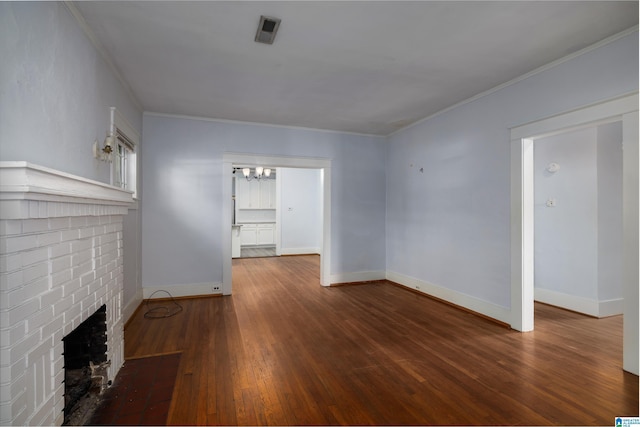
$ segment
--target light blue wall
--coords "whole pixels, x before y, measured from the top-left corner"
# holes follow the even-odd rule
[[[589,299],[594,301],[598,301],[598,190],[597,127],[592,127],[564,133],[539,139],[534,142],[535,204],[534,275],[536,288]],[[545,170],[550,162],[558,163],[561,169],[553,174]],[[546,201],[551,197],[557,202],[555,207],[546,207]],[[622,231],[622,215],[617,224]],[[622,170],[622,156],[618,168]],[[620,292],[617,297],[622,298],[622,286]],[[621,211],[622,201],[620,197],[619,206]],[[619,189],[621,194],[622,186],[621,179]]]
[[[555,66],[469,103],[459,106],[391,136],[389,140],[387,154],[387,220],[386,224],[387,272],[394,272],[508,309],[510,305],[510,127],[522,124],[596,102],[638,90],[638,32],[620,39]]]
[[[0,161],[26,161],[101,182],[110,183],[110,164],[93,158],[93,144],[96,139],[103,142],[110,125],[110,107],[115,107],[140,132],[142,127],[142,113],[85,34],[67,7],[61,2],[0,2]],[[124,222],[124,306],[134,300],[139,288],[139,248],[140,209],[132,209]]]
[[[222,282],[222,153],[254,153],[266,155],[327,158],[332,160],[332,274],[384,270],[385,260],[384,234],[385,220],[385,138],[278,127],[183,118],[175,118],[149,114],[144,116],[143,184],[144,204],[142,227],[143,244],[142,263],[143,286],[153,288],[166,286],[217,283]]]
[[[281,250],[283,254],[296,253],[315,253],[307,251],[312,248],[319,253],[321,245],[322,233],[322,191],[320,171],[312,169],[280,168],[278,177],[281,187],[280,213],[281,221],[279,225],[281,236]]]
[[[136,129],[141,130],[142,115],[109,67],[96,50],[63,2],[0,2],[0,160],[27,161],[83,177],[109,183],[110,179],[109,165],[93,158],[93,140],[103,142],[110,125],[110,107],[116,107]]]

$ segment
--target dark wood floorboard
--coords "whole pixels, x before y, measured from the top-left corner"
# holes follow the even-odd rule
[[[622,316],[597,319],[536,303],[536,331],[528,333],[518,333],[479,317],[383,281],[359,285],[324,288],[319,285],[319,256],[243,259],[233,260],[233,296],[182,300],[183,312],[169,319],[145,319],[140,309],[125,331],[125,357],[137,357],[181,351],[182,355],[167,423],[177,425],[438,425],[613,425],[615,416],[638,416],[638,377],[622,371]]]

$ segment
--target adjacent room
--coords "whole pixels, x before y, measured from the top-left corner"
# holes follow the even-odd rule
[[[639,298],[638,1],[241,1],[104,1],[0,2],[0,355],[0,425],[611,425],[620,417],[638,418]]]

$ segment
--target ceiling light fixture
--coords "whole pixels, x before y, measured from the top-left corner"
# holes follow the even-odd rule
[[[267,44],[273,44],[273,43],[281,21],[281,19],[277,18],[269,17],[265,16],[261,16],[255,38],[255,42]]]
[[[246,167],[242,169],[243,176],[249,181],[255,179],[259,180],[265,178],[263,179],[268,179],[271,174],[271,168],[264,168],[259,166],[255,168],[255,175],[251,175],[251,168]]]

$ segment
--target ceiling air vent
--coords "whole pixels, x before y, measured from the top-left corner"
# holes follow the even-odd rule
[[[280,19],[271,17],[261,16],[255,39],[256,42],[268,44],[272,44],[274,40],[281,21]]]

